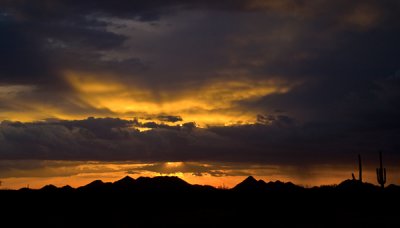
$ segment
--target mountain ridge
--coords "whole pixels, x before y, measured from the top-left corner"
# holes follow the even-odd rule
[[[261,179],[257,180],[253,176],[249,176],[233,187],[228,189],[222,189],[207,185],[191,184],[175,176],[138,177],[136,180],[128,175],[118,180],[113,182],[104,182],[101,180],[95,180],[85,185],[75,188],[68,185],[61,187],[57,187],[51,184],[46,185],[39,189],[34,189],[22,188],[16,191],[31,191],[54,192],[62,191],[63,192],[72,192],[76,191],[81,192],[194,192],[192,191],[199,192],[226,191],[248,193],[286,192],[316,191],[317,190],[326,191],[330,190],[342,192],[376,192],[382,190],[381,188],[370,183],[347,179],[337,185],[306,188],[295,184],[291,182],[273,181],[266,182]],[[400,192],[400,186],[391,184],[384,189],[384,190],[392,192]]]

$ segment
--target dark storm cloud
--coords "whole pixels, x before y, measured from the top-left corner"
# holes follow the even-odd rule
[[[183,121],[183,120],[181,116],[171,115],[162,114],[162,115],[151,116],[151,115],[144,117],[142,117],[146,120],[157,120],[163,122],[170,123],[174,123],[178,122]]]
[[[249,110],[259,115],[256,123],[240,126],[197,128],[193,122],[174,126],[156,122],[142,123],[111,118],[22,124],[3,122],[0,127],[0,157],[11,159],[64,159],[113,160],[130,159],[156,161],[184,160],[249,161],[275,164],[279,163],[302,164],[340,161],[357,153],[374,153],[381,148],[394,158],[398,157],[400,86],[398,76],[400,68],[400,27],[400,2],[387,0],[379,1],[199,1],[61,1],[0,1],[0,85],[27,84],[36,88],[30,92],[21,93],[14,99],[10,94],[0,101],[0,111],[26,108],[15,100],[28,102],[38,101],[60,107],[65,113],[84,114],[118,115],[105,107],[100,110],[81,100],[62,75],[65,70],[86,71],[96,75],[102,72],[112,73],[115,81],[122,81],[129,86],[133,79],[158,92],[163,88],[172,94],[183,88],[188,89],[204,82],[242,77],[256,80],[275,78],[299,84],[286,93],[272,94],[256,99],[234,101],[238,110]],[[183,120],[175,115],[153,115],[155,121],[175,123]],[[170,29],[165,32],[144,34],[141,25],[155,30]],[[151,131],[139,132],[133,127],[148,127]],[[140,26],[129,27],[132,22],[140,22]],[[124,19],[129,22],[117,22]]]
[[[71,61],[63,61],[74,59],[69,55],[74,55],[76,61],[74,64],[85,63],[81,61],[86,58],[79,58],[80,55],[94,55],[86,52],[108,49],[120,45],[124,39],[122,36],[107,32],[102,29],[96,29],[96,21],[87,25],[78,22],[60,21],[50,21],[20,20],[8,14],[0,21],[1,42],[0,46],[1,50],[0,58],[1,62],[0,74],[2,75],[2,83],[32,83],[39,84],[51,82],[53,86],[60,80],[59,76],[61,70],[69,64],[73,64]],[[70,20],[76,20],[73,16]]]
[[[237,162],[253,162],[270,165],[286,165],[303,166],[338,162],[346,164],[358,153],[362,153],[367,164],[373,159],[378,149],[384,149],[389,164],[399,159],[397,152],[400,148],[400,144],[396,140],[400,135],[397,129],[383,129],[378,126],[317,123],[310,123],[305,125],[289,124],[286,118],[279,117],[268,125],[260,124],[224,127],[196,128],[189,130],[185,127],[165,128],[154,128],[148,131],[140,132],[131,127],[133,122],[116,119],[98,119],[90,118],[86,120],[72,121],[59,121],[43,123],[26,123],[4,122],[0,125],[0,159],[87,160],[99,160],[104,161],[129,160],[150,162],[165,161],[194,161]]]
[[[32,83],[32,79],[37,80],[39,83],[50,76],[53,70],[49,63],[48,56],[41,50],[39,45],[40,41],[34,36],[29,36],[25,33],[29,29],[29,25],[22,25],[10,19],[0,20],[0,29],[1,37],[0,48],[1,52],[0,57],[0,73],[2,82],[12,82],[19,83],[24,82],[24,78]]]
[[[196,29],[202,33],[183,31],[177,35],[188,38],[175,44],[171,36],[169,43],[177,54],[175,61],[180,61],[179,54],[185,55],[191,61],[196,60],[196,65],[184,63],[197,71],[203,67],[211,68],[203,72],[209,73],[228,68],[238,69],[246,67],[255,75],[287,74],[304,75],[314,74],[318,76],[334,74],[334,76],[359,73],[370,74],[382,72],[383,66],[388,73],[396,63],[394,58],[398,52],[398,45],[394,45],[398,34],[392,34],[398,26],[397,10],[400,4],[393,1],[367,1],[359,2],[337,1],[203,1],[198,0],[186,1],[173,0],[169,1],[121,1],[117,3],[108,1],[57,1],[36,1],[34,4],[26,1],[1,1],[2,11],[0,22],[2,37],[0,58],[2,63],[1,73],[4,82],[38,82],[51,80],[54,84],[59,78],[59,71],[70,68],[91,70],[97,73],[111,68],[113,72],[122,72],[126,73],[141,72],[145,67],[138,56],[122,61],[104,61],[98,52],[113,49],[117,51],[128,37],[110,32],[105,28],[112,23],[98,19],[106,17],[122,17],[152,21],[159,20],[162,15],[177,14],[182,10],[207,10],[211,12],[210,19],[215,23],[196,24]],[[238,46],[228,40],[233,37],[244,38],[244,44]],[[195,51],[200,57],[191,56],[186,50],[189,45],[203,52]],[[256,38],[265,36],[264,30],[270,32],[270,39],[262,40],[262,47]],[[160,72],[156,70],[149,73],[149,80],[160,77]],[[173,72],[168,77],[174,74],[182,81],[181,75],[190,73],[183,68],[181,73]],[[255,67],[251,62],[255,60],[269,60],[260,66]],[[236,55],[241,56],[243,61],[232,65],[232,59]],[[218,52],[236,49],[232,56],[222,55]],[[225,13],[212,14],[212,10],[233,11],[230,16]],[[252,14],[237,15],[236,11],[256,12]],[[223,68],[215,64],[207,63],[211,58]],[[215,48],[213,53],[203,51],[208,48]],[[290,29],[302,35],[292,36]],[[377,53],[386,57],[376,59]],[[367,29],[358,30],[357,25]],[[270,46],[277,46],[279,52],[273,48]],[[283,33],[274,34],[281,29]],[[285,29],[289,30],[286,35]]]
[[[132,1],[128,0],[123,0],[116,2],[112,2],[105,0],[90,0],[82,1],[74,0],[36,1],[34,5],[25,1],[17,0],[15,1],[2,1],[1,6],[14,12],[21,14],[20,16],[26,17],[29,19],[43,20],[52,19],[62,19],[72,14],[75,15],[84,15],[92,13],[102,13],[116,16],[131,17],[135,17],[141,20],[155,20],[159,19],[160,14],[166,13],[174,8],[180,9],[185,8],[226,9],[244,9],[247,4],[246,1],[234,0],[207,1],[203,0],[191,0],[187,1],[181,0],[156,0],[152,1],[140,0],[136,0]]]
[[[147,122],[140,125],[146,128],[159,128],[174,129],[180,129],[180,127],[178,126],[172,126],[163,124],[159,124],[154,122]]]
[[[161,115],[157,117],[160,121],[170,122],[174,122],[172,123],[184,120],[181,118],[183,117],[177,116],[165,115]]]

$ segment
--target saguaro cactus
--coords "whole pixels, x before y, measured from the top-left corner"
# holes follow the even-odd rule
[[[380,163],[380,167],[376,169],[377,179],[378,183],[381,185],[381,189],[382,187],[383,189],[386,182],[386,170],[387,169],[383,168],[382,157],[382,153],[380,150],[379,155]]]
[[[361,156],[359,153],[358,155],[359,171],[359,181],[362,182],[362,165]],[[352,173],[352,176],[353,180],[356,180],[354,173]]]

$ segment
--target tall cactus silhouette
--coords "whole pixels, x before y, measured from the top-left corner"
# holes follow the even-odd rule
[[[381,185],[381,189],[382,187],[383,189],[386,182],[386,170],[387,169],[383,168],[382,159],[382,153],[380,150],[379,155],[380,163],[380,167],[376,169],[377,179],[378,183]]]
[[[358,179],[361,183],[362,181],[362,165],[361,156],[359,153],[358,155],[359,171],[359,179]],[[354,173],[352,173],[352,176],[353,180],[356,180]]]

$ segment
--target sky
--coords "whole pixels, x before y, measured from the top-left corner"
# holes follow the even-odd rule
[[[326,0],[130,0],[111,1],[99,0],[0,0],[0,172],[1,188],[38,187],[48,184],[80,186],[96,179],[114,181],[126,175],[136,176],[176,175],[191,183],[232,187],[250,174],[267,181],[280,179],[308,186],[338,183],[357,172],[357,154],[362,156],[366,180],[376,184],[375,169],[379,163],[378,151],[383,151],[384,164],[388,171],[388,183],[400,184],[400,4],[395,0],[334,1]]]

